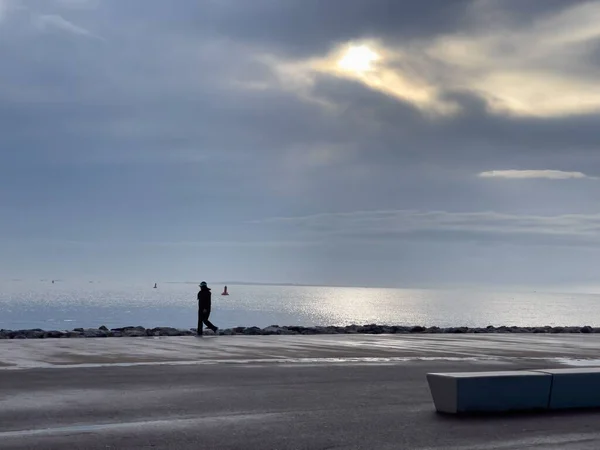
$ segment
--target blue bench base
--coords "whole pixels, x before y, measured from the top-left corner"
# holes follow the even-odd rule
[[[455,414],[466,413],[544,410],[556,410],[574,408],[600,408],[600,368],[575,368],[571,369],[553,369],[525,371],[479,372],[453,373],[431,373],[426,376],[437,412]]]

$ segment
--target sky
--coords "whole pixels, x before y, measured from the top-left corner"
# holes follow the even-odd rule
[[[556,0],[141,0],[0,0],[0,279],[231,280],[373,286],[431,286],[457,284],[542,286],[599,284],[600,262],[600,1]]]

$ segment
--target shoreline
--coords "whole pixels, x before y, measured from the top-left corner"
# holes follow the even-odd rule
[[[272,325],[264,328],[254,327],[237,327],[218,330],[217,334],[223,336],[240,335],[244,336],[253,335],[257,336],[276,335],[328,335],[351,334],[582,334],[600,333],[600,327],[582,326],[554,326],[526,327],[509,326],[467,327],[454,327],[394,326],[370,324],[368,325],[326,326],[307,327],[301,326],[284,326]],[[168,327],[145,328],[141,326],[118,327],[110,329],[104,326],[98,328],[75,328],[71,330],[58,330],[26,329],[16,330],[0,329],[0,339],[33,339],[132,337],[184,336],[196,336],[196,328],[187,329]],[[210,330],[205,330],[203,334],[210,335],[215,334]]]

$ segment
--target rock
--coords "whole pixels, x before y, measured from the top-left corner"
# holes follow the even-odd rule
[[[285,327],[290,333],[291,334],[300,334],[303,329],[303,327],[295,326],[289,326]]]
[[[50,330],[52,331],[49,331],[44,334],[44,338],[59,338],[63,337],[64,333],[60,331],[54,330]]]
[[[298,332],[293,330],[288,327],[282,327],[282,334],[289,335],[297,335],[298,333]]]
[[[132,327],[128,329],[124,329],[121,334],[126,337],[146,337],[147,335],[146,330],[142,328],[143,327]]]
[[[144,337],[148,335],[145,328],[141,326],[127,326],[129,327],[112,328],[111,331],[115,337]]]
[[[550,326],[534,327],[501,326],[497,327],[490,325],[484,328],[454,327],[442,328],[435,326],[428,327],[420,326],[392,326],[372,324],[362,325],[353,324],[346,326],[319,326],[313,327],[272,325],[262,329],[258,327],[237,327],[218,331],[218,335],[291,335],[338,334],[342,333],[353,334],[357,333],[372,334],[388,334],[421,333],[433,334],[444,333],[478,333],[582,333],[587,334],[600,333],[600,328],[587,326],[554,327]],[[71,331],[43,330],[38,328],[34,329],[12,330],[0,329],[0,339],[30,339],[53,338],[78,338],[119,337],[170,336],[189,336],[195,334],[196,329],[179,329],[171,327],[159,327],[148,329],[141,326],[129,326],[110,330],[104,325],[97,329],[93,328],[76,328]],[[212,334],[208,329],[206,334]]]
[[[315,327],[310,329],[311,333],[309,334],[329,334],[328,331],[327,327],[319,326]]]
[[[35,329],[31,330],[26,330],[25,334],[26,338],[31,339],[41,339],[44,337],[45,331],[44,331],[40,329]]]
[[[261,329],[257,327],[253,326],[253,327],[246,328],[243,330],[243,334],[246,335],[260,335],[261,333]]]
[[[279,326],[275,325],[271,325],[271,326],[266,327],[261,330],[261,334],[266,335],[279,335],[284,334],[282,330]]]
[[[383,330],[381,326],[374,324],[369,324],[358,328],[358,332],[360,333],[369,334],[382,334]]]
[[[66,335],[68,338],[81,338],[85,337],[83,333],[78,331],[68,331],[67,330]]]
[[[83,332],[83,336],[87,338],[92,338],[107,337],[107,333],[104,331],[99,329],[95,329],[91,328],[93,329],[84,329]]]
[[[141,331],[145,331],[145,328],[141,326],[128,326],[126,327],[114,328],[110,330],[113,331],[117,331],[122,332],[134,330]]]
[[[27,329],[23,330],[3,330],[4,339],[13,339],[17,338],[19,339],[26,338],[24,339],[31,338],[29,339],[38,338],[43,338],[45,332],[40,329]]]
[[[466,333],[470,330],[469,329],[468,327],[456,327],[458,328],[453,328],[455,329],[451,332],[454,333]]]
[[[393,326],[392,329],[393,333],[398,334],[407,334],[411,332],[412,328],[413,327],[399,326]]]
[[[151,330],[146,331],[150,331],[154,334],[152,335],[161,336],[180,336],[182,335],[182,331],[172,327],[158,327]]]
[[[45,332],[39,328],[37,329],[31,329],[17,330],[11,331],[7,330],[7,337],[11,339],[19,338],[18,339],[24,338],[29,339],[40,339],[44,337]]]
[[[317,334],[317,329],[314,327],[302,327],[300,334],[305,335],[313,335]]]

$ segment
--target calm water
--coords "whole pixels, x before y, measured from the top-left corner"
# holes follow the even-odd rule
[[[479,290],[440,290],[310,287],[262,286],[238,286],[229,286],[230,296],[219,296],[222,286],[213,286],[213,313],[210,318],[218,327],[285,325],[339,325],[376,323],[393,325],[460,326],[514,325],[521,326],[548,325],[585,325],[600,326],[600,295],[521,292],[494,292]],[[84,327],[141,325],[146,327],[169,326],[188,328],[195,326],[197,306],[195,298],[198,287],[194,284],[160,284],[157,290],[150,285],[122,285],[107,283],[93,283],[3,282],[0,286],[0,328],[16,329],[21,328],[65,329]]]

